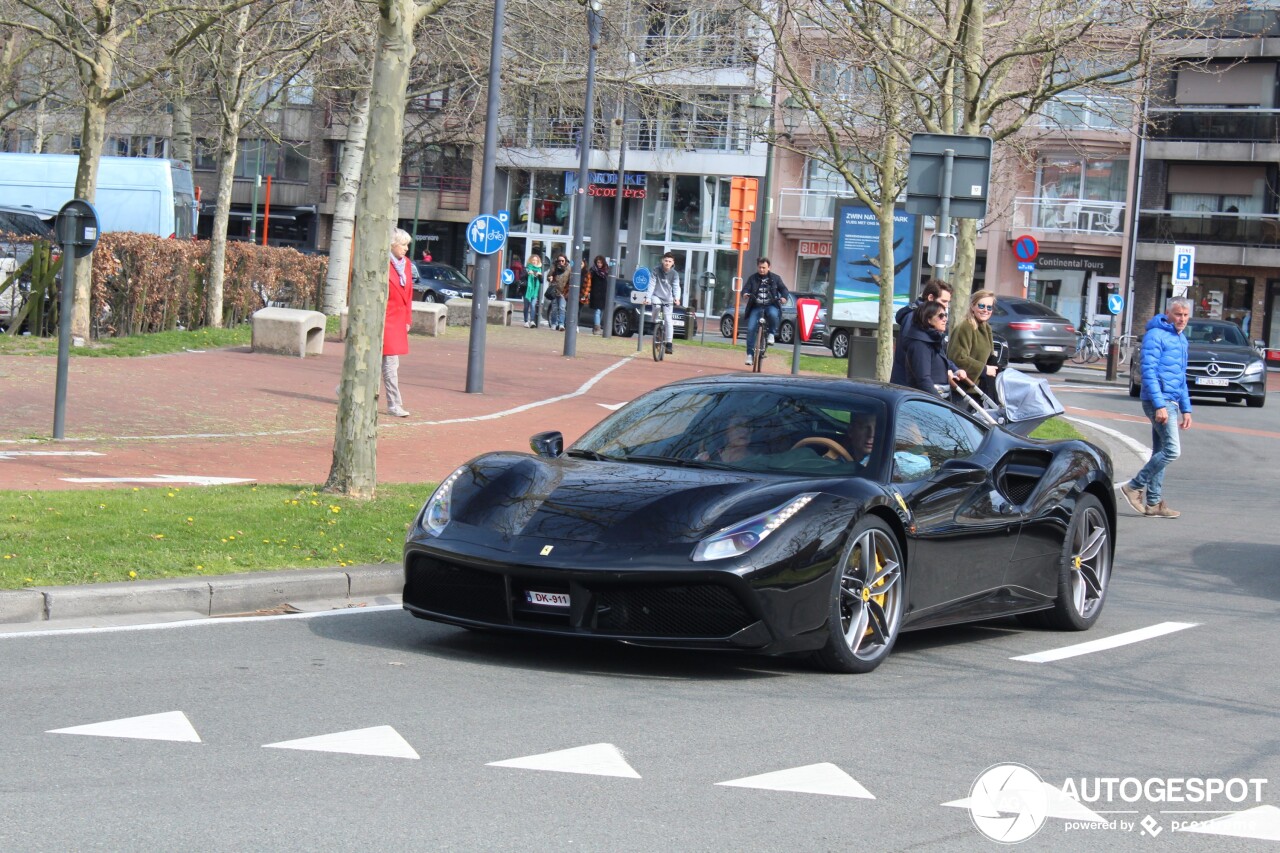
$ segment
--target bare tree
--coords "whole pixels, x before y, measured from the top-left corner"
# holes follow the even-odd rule
[[[390,237],[396,221],[406,95],[414,51],[413,33],[420,22],[445,6],[448,0],[378,0],[378,22],[370,102],[369,125],[359,191],[354,271],[348,335],[345,349],[332,464],[324,490],[370,499],[376,490],[376,395],[380,374],[382,332],[387,298],[387,256]]]

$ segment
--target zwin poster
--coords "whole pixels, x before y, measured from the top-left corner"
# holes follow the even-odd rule
[[[859,322],[875,325],[878,321],[880,291],[878,282],[880,226],[871,210],[862,205],[840,202],[837,206],[833,240],[833,287],[830,317],[835,320]],[[916,215],[898,211],[894,215],[894,261],[893,294],[894,310],[907,304],[910,296],[915,256]]]

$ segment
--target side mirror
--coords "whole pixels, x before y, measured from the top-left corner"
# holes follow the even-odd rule
[[[557,458],[563,454],[564,445],[563,434],[559,431],[546,431],[533,435],[530,439],[530,447],[537,456],[548,458]]]
[[[952,483],[967,485],[977,485],[982,483],[987,479],[988,473],[986,468],[970,461],[959,459],[948,459],[941,466],[939,476]]]

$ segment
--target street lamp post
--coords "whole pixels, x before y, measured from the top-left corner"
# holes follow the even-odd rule
[[[578,304],[584,270],[582,260],[585,238],[586,194],[590,154],[593,140],[594,85],[595,67],[602,27],[602,3],[598,0],[586,0],[589,46],[586,76],[586,87],[582,133],[580,145],[580,158],[574,210],[574,222],[571,261],[572,276],[565,313],[572,312],[571,317],[567,319],[563,355],[568,356],[576,355]]]
[[[487,104],[480,199],[480,213],[493,215],[494,211],[494,192],[500,100],[502,42],[506,0],[495,0],[491,42],[487,98]],[[476,278],[473,288],[473,298],[466,384],[466,393],[483,393],[484,359],[489,287],[494,278],[492,263],[493,256],[481,254],[477,259]]]
[[[756,120],[765,127],[766,153],[766,168],[763,183],[763,203],[758,217],[760,228],[759,257],[767,257],[769,251],[770,225],[773,209],[773,180],[777,141],[783,137],[790,143],[804,109],[789,96],[782,105],[782,114],[785,131],[781,133],[775,132],[777,87],[773,87],[769,101],[758,95],[751,102],[748,108],[754,115],[764,117]]]

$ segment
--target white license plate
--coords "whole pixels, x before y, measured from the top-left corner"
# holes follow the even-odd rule
[[[570,607],[570,595],[562,593],[555,593],[526,590],[525,595],[528,602],[535,605],[562,608],[566,608]]]
[[[1229,385],[1229,380],[1225,378],[1215,377],[1196,377],[1195,384],[1204,386],[1225,387]]]
[[[1048,345],[1043,347],[1043,350],[1047,352],[1060,352],[1064,351],[1064,346],[1050,346]]]

